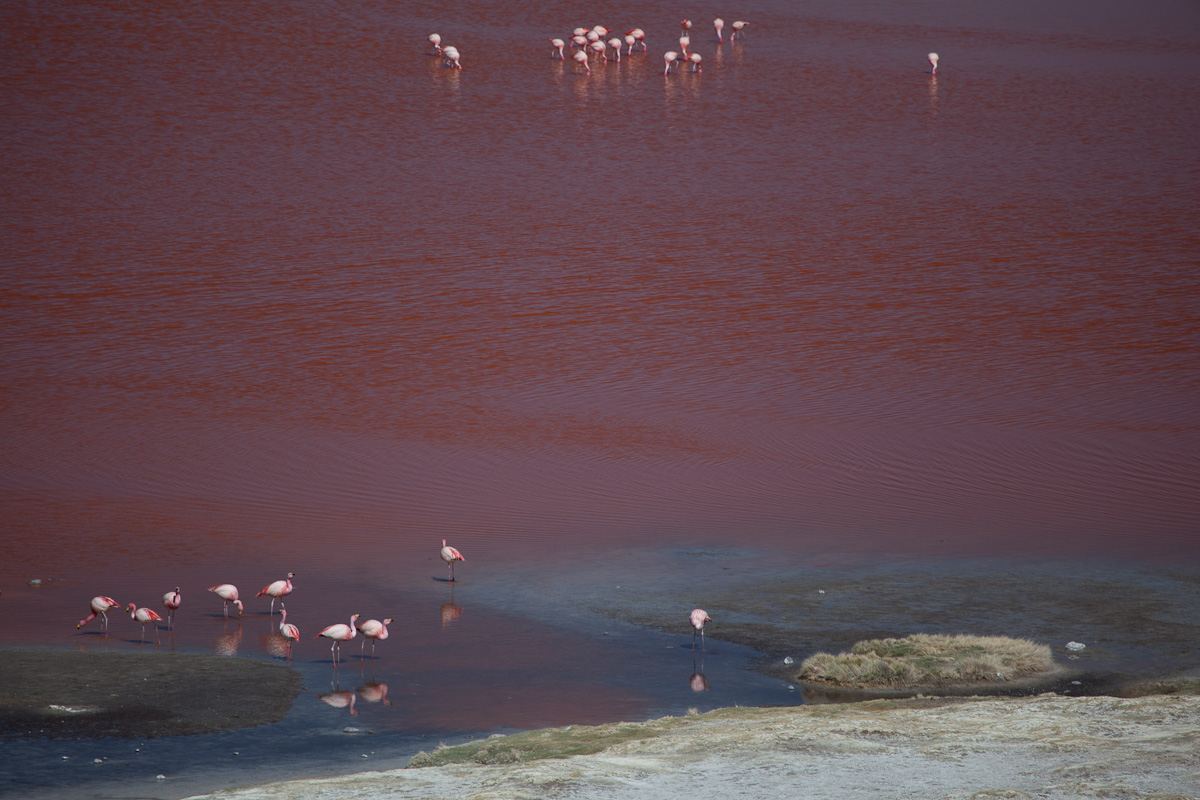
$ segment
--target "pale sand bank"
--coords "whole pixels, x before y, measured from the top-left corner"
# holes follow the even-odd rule
[[[1200,798],[1200,696],[1104,697],[1066,697],[1048,694],[1024,698],[887,700],[853,704],[772,708],[719,709],[704,715],[601,726],[601,732],[651,736],[629,740],[590,755],[496,764],[467,763],[253,786],[202,795],[210,800],[359,800],[427,798],[658,798],[686,800],[735,797],[792,798]],[[564,729],[518,734],[520,747],[552,746]],[[507,758],[501,737],[492,737],[493,759]],[[578,742],[578,725],[565,734]]]

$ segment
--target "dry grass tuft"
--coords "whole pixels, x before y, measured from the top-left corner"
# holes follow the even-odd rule
[[[1055,667],[1050,648],[1024,639],[962,635],[939,635],[917,634],[908,637],[871,640],[855,643],[850,652],[836,655],[817,653],[803,662],[798,673],[798,679],[822,684],[856,688],[913,689],[927,687],[943,687],[1002,682],[1051,671]]]

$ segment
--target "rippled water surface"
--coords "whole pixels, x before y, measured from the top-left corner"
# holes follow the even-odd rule
[[[74,626],[95,593],[148,605],[179,584],[199,617],[208,585],[235,581],[246,594],[294,569],[298,623],[315,630],[352,614],[422,618],[404,637],[417,650],[443,647],[441,538],[467,553],[461,576],[492,586],[476,599],[472,653],[499,653],[528,694],[490,714],[484,701],[447,730],[478,731],[568,721],[541,692],[568,672],[575,687],[624,663],[586,629],[505,609],[504,576],[518,569],[527,583],[565,568],[587,584],[590,564],[645,575],[665,548],[740,547],[773,567],[969,557],[1195,563],[1200,554],[1197,214],[1200,203],[1200,13],[1194,3],[755,2],[733,10],[602,3],[584,20],[560,5],[470,2],[437,12],[390,5],[250,2],[210,4],[12,2],[0,9],[3,243],[0,247],[0,526],[0,644],[81,645]],[[582,73],[551,57],[547,38],[593,25],[645,28],[650,50]],[[679,708],[654,688],[608,685],[591,721]],[[683,15],[692,15],[704,72],[661,75]],[[444,68],[424,40],[434,29],[463,52],[463,71]],[[743,41],[717,45],[708,21],[750,19]],[[498,631],[536,638],[530,663]],[[569,647],[599,648],[577,675]],[[265,640],[240,652],[270,658]],[[182,649],[220,649],[202,636]],[[487,690],[486,671],[463,677]],[[924,55],[941,53],[936,77]]]

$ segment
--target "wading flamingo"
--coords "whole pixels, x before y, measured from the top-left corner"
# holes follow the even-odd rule
[[[667,75],[675,65],[679,54],[674,51],[667,51],[664,55],[665,68],[663,74]]]
[[[454,561],[465,561],[464,556],[455,548],[448,545],[446,539],[443,539],[443,546],[440,552],[441,559],[448,565],[449,573],[449,581],[455,581],[454,574]],[[579,60],[577,53],[576,60]]]
[[[616,58],[612,59],[619,63],[621,59],[621,50],[622,42],[620,38],[614,37],[608,40],[608,50],[613,53]]]
[[[690,615],[690,623],[694,630],[693,635],[692,649],[694,652],[694,645],[696,634],[699,633],[702,643],[702,652],[704,649],[704,633],[703,631],[705,623],[712,620],[704,609],[697,608],[692,611]]]
[[[937,66],[939,58],[938,54],[936,52],[932,52],[928,54],[928,59],[932,66],[932,74],[936,75]]]
[[[690,43],[690,37],[686,35],[680,37],[679,42],[681,49],[682,54],[685,59],[689,56],[688,49]]]
[[[289,664],[291,660],[292,643],[299,640],[299,632],[297,626],[286,622],[287,612],[284,604],[281,600],[281,621],[279,625],[279,631],[281,635],[287,642],[287,660]]]
[[[244,609],[242,601],[239,600],[239,595],[237,587],[231,584],[223,584],[211,587],[207,590],[213,592],[224,601],[224,616],[228,618],[228,606],[232,601],[238,608],[238,616],[240,617]]]
[[[96,596],[91,599],[90,603],[91,613],[85,618],[79,621],[77,625],[77,629],[94,619],[99,615],[103,618],[102,629],[107,635],[108,627],[107,611],[120,605],[116,600],[106,596]]]
[[[392,618],[386,618],[381,622],[375,619],[370,619],[358,626],[359,631],[363,636],[363,641],[360,647],[360,660],[363,655],[363,649],[368,638],[372,640],[372,655],[374,659],[375,640],[387,640],[389,634],[387,626],[392,623]]]
[[[434,46],[435,54],[439,55],[442,53],[441,40],[440,34],[433,33],[428,36],[428,41]]]
[[[681,21],[681,32],[683,35],[687,35],[690,33],[693,22],[689,19],[685,19]]]
[[[732,43],[740,32],[745,37],[745,27],[749,24],[748,22],[739,20],[732,23],[733,33],[732,31],[730,40]]]
[[[293,590],[292,580],[295,576],[295,572],[289,572],[286,579],[275,581],[262,589],[256,594],[256,597],[267,596],[272,597],[270,614],[273,615],[273,608],[275,600],[290,594]]]
[[[645,40],[645,34],[643,30],[639,28],[634,28],[627,32],[627,35],[634,37],[636,43],[640,44],[645,53],[648,49]]]
[[[161,616],[151,609],[143,607],[142,609],[131,603],[124,609],[129,612],[132,619],[142,624],[142,642],[144,645],[144,629],[146,624],[150,624],[162,620]],[[161,641],[158,626],[154,625],[157,640],[161,647]]]
[[[573,60],[578,64],[583,66],[586,71],[589,76],[591,71],[588,62],[588,54],[583,50],[577,50],[573,56]]]
[[[713,22],[714,28],[718,38],[718,43],[723,43],[723,36],[724,20],[721,18],[716,18]]]
[[[702,58],[700,54],[696,53],[690,53],[687,58],[693,64],[692,72],[702,72],[701,65]]]
[[[442,51],[444,63],[459,70],[463,69],[460,61],[461,55],[455,46],[446,46]]]
[[[551,58],[556,58],[561,60],[565,60],[564,52],[565,44],[565,40],[558,38],[551,38],[550,41],[552,48]]]
[[[178,585],[174,591],[163,594],[163,604],[168,613],[168,629],[172,631],[174,612],[181,606],[181,597]]]
[[[329,626],[317,634],[314,638],[324,637],[332,640],[331,651],[335,665],[340,661],[340,642],[349,641],[356,637],[357,631],[355,624],[360,614],[355,614],[351,616],[349,625],[341,623]]]

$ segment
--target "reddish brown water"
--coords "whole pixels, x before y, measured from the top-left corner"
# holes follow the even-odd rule
[[[1194,3],[789,3],[765,0],[723,16],[752,20],[744,43],[717,47],[706,21],[693,37],[705,71],[662,77],[661,51],[674,48],[681,11],[610,2],[585,21],[540,4],[467,2],[434,18],[394,5],[248,2],[174,7],[156,3],[8,3],[0,13],[0,84],[4,149],[0,478],[2,643],[68,644],[93,593],[149,604],[177,583],[199,605],[208,585],[233,580],[247,593],[293,569],[323,598],[307,609],[310,630],[371,607],[375,588],[427,590],[442,537],[468,553],[463,575],[499,579],[515,564],[576,569],[650,547],[629,569],[652,569],[654,547],[740,547],[775,565],[966,556],[1194,561],[1200,556],[1199,311],[1200,13]],[[581,74],[550,57],[544,39],[595,23],[647,29],[651,53]],[[442,68],[423,41],[435,29],[463,51],[463,72]],[[38,593],[11,588],[37,577],[62,579]],[[941,52],[936,78],[924,57]]]

